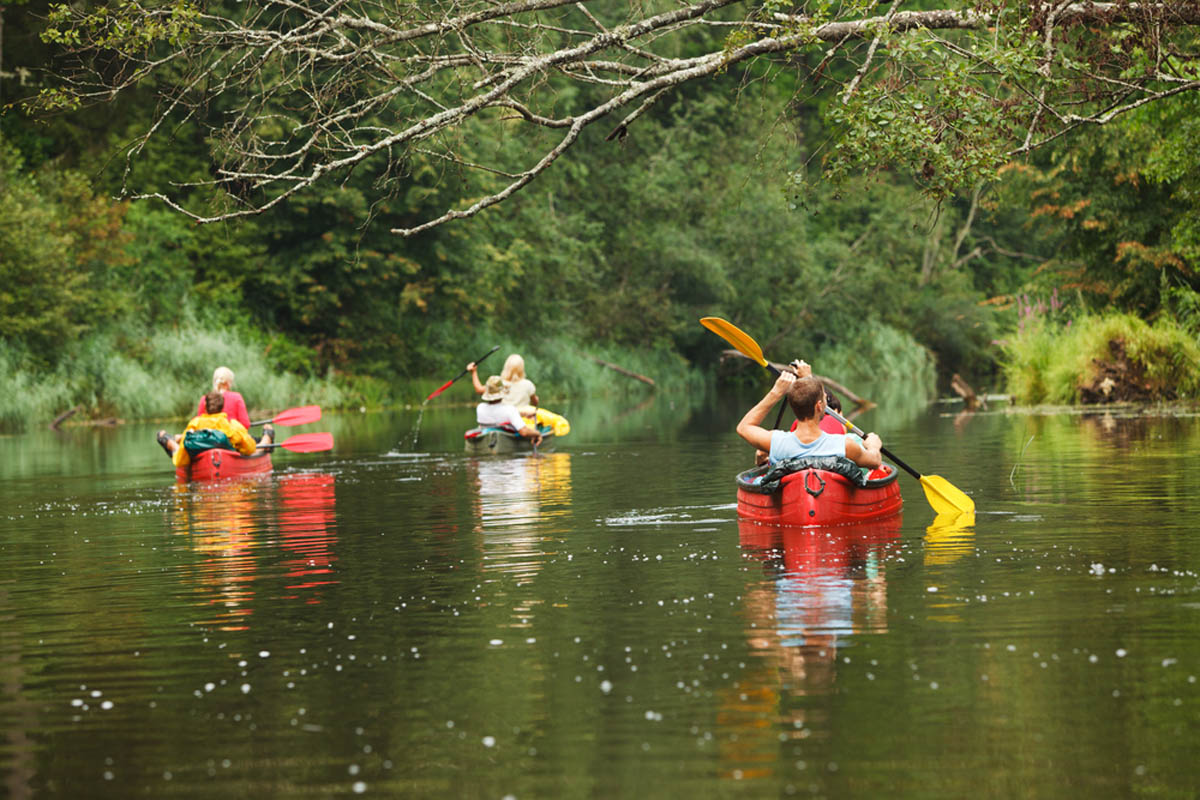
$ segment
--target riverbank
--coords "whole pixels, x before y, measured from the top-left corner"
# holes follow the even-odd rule
[[[213,368],[225,364],[236,372],[236,387],[246,398],[252,414],[317,403],[328,411],[390,409],[421,406],[428,394],[464,368],[468,360],[498,344],[496,355],[480,367],[483,375],[499,372],[508,353],[521,352],[544,405],[552,409],[572,397],[603,396],[632,401],[659,391],[673,396],[703,388],[710,376],[666,349],[627,349],[562,341],[542,342],[536,347],[492,337],[484,331],[458,360],[429,365],[430,376],[395,376],[390,379],[354,373],[355,365],[321,374],[303,371],[307,360],[279,340],[187,319],[169,329],[94,334],[72,346],[55,366],[45,366],[0,341],[0,391],[7,399],[0,411],[0,431],[12,433],[45,426],[114,425],[129,421],[177,421],[193,412],[197,398],[207,389]],[[463,377],[435,402],[475,402],[469,377]]]
[[[1162,318],[1151,324],[1128,314],[1087,315],[1055,324],[1040,320],[1021,328],[1014,338],[1004,343],[1004,382],[1015,403],[1026,405],[1100,405],[1114,403],[1155,403],[1192,400],[1200,396],[1200,346],[1195,335],[1173,320]]]

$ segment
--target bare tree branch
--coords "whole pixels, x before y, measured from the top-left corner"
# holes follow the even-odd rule
[[[432,3],[395,0],[240,0],[228,14],[163,0],[131,0],[108,10],[54,9],[53,28],[81,63],[44,102],[103,102],[154,79],[162,100],[156,118],[127,149],[126,195],[157,200],[201,223],[261,214],[324,180],[372,164],[395,191],[415,163],[431,158],[454,164],[472,179],[476,197],[395,233],[413,235],[503,202],[548,170],[593,124],[615,111],[625,114],[607,138],[622,139],[675,88],[776,56],[812,82],[832,82],[831,73],[850,76],[840,89],[844,140],[826,160],[849,159],[872,170],[884,167],[875,157],[886,141],[918,179],[939,190],[978,183],[1000,159],[1023,156],[1081,127],[1107,124],[1132,110],[1200,88],[1196,37],[1190,26],[1200,25],[1200,1],[1151,2],[954,2],[942,10],[900,10],[898,1],[883,15],[855,18],[852,6],[822,15],[763,13],[749,0],[663,0],[608,4],[585,0],[441,0]],[[211,148],[210,177],[147,185],[136,165],[152,138],[195,128]],[[502,139],[523,136],[520,155],[481,155],[469,141]],[[818,53],[815,69],[799,55]]]

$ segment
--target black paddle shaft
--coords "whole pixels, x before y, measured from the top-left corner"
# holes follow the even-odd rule
[[[473,362],[476,366],[495,352],[501,348],[498,344],[485,354]],[[455,377],[452,382],[456,381],[465,375],[470,370],[465,369]]]

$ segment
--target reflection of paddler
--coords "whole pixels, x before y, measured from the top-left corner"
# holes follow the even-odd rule
[[[792,739],[828,735],[831,711],[819,698],[830,695],[836,676],[836,661],[839,637],[886,630],[886,588],[884,562],[887,552],[899,539],[901,519],[895,518],[870,524],[807,529],[763,525],[747,521],[738,522],[741,545],[746,554],[762,560],[773,581],[754,581],[744,592],[748,645],[762,660],[762,667],[749,669],[734,690],[723,691],[718,723],[737,732],[736,746],[722,747],[722,775],[738,774],[743,779],[772,773],[779,756],[777,720],[782,719]],[[803,704],[788,700],[798,696],[811,698]]]
[[[565,453],[548,453],[539,458],[497,460],[470,463],[467,468],[474,473],[478,490],[478,511],[481,523],[490,527],[500,523],[524,522],[563,514],[571,499],[571,472],[570,455]]]
[[[253,612],[248,602],[254,597],[253,584],[256,577],[256,561],[252,556],[254,521],[261,488],[257,482],[238,481],[206,484],[200,489],[185,484],[175,486],[184,523],[179,532],[190,534],[193,549],[206,559],[198,565],[194,589],[200,592],[209,589],[211,594],[201,602],[220,609],[214,619],[202,619],[201,624],[218,624],[222,630],[245,630],[248,626],[244,620]]]
[[[568,513],[571,493],[570,474],[570,454],[552,453],[539,458],[486,460],[470,461],[467,468],[478,486],[475,533],[479,535],[484,570],[508,574],[520,586],[531,581],[540,573],[548,554],[547,543],[554,543],[565,531],[561,523],[555,524]],[[518,602],[517,606],[540,603],[531,596],[527,601]]]

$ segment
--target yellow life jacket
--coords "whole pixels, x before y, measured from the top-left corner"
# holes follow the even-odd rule
[[[195,417],[189,422],[179,446],[173,455],[174,466],[180,467],[190,465],[192,454],[187,446],[189,442],[196,454],[205,449],[210,449],[215,446],[232,448],[243,455],[252,455],[255,451],[258,445],[239,421],[229,419],[224,411],[213,414],[202,414]],[[224,435],[225,443],[221,443],[220,436],[205,435],[189,437],[194,432],[211,432]]]

